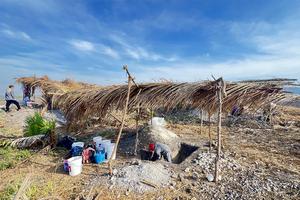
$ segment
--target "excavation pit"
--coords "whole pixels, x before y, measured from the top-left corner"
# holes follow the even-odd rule
[[[173,158],[173,163],[177,164],[181,164],[184,161],[191,155],[192,155],[192,153],[196,151],[199,147],[192,145],[184,143],[181,143],[180,149],[178,153],[174,159]]]

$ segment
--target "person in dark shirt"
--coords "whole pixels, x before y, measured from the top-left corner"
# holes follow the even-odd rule
[[[8,112],[9,110],[10,105],[13,104],[17,106],[17,110],[20,110],[21,108],[17,100],[15,99],[14,94],[14,87],[13,85],[9,85],[6,91],[5,96],[6,103],[6,107],[5,111]]]

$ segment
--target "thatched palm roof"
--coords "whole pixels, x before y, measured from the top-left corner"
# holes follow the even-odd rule
[[[45,93],[52,94],[52,101],[54,106],[62,110],[69,121],[77,121],[82,119],[86,119],[91,116],[105,117],[108,112],[115,110],[122,109],[125,104],[126,95],[128,90],[127,85],[119,85],[103,87],[90,87],[86,85],[78,87],[71,87],[62,82],[52,81],[45,78],[36,79],[36,78],[29,77],[18,79],[18,82],[26,83],[32,85],[40,87]],[[175,83],[171,82],[153,83],[146,83],[132,86],[130,94],[129,111],[134,109],[137,105],[144,107],[155,109],[162,108],[169,109],[180,108],[194,108],[203,109],[212,114],[216,111],[217,107],[216,96],[216,81],[203,81],[205,82],[185,83]],[[230,111],[234,105],[247,106],[253,109],[257,109],[271,102],[282,100],[285,96],[281,88],[274,85],[267,85],[251,83],[232,83],[228,82],[226,85],[226,91],[227,95],[223,101],[223,111]]]

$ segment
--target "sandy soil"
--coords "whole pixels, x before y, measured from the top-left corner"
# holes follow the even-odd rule
[[[89,164],[84,166],[83,173],[76,177],[71,177],[64,173],[62,167],[62,160],[66,150],[50,150],[36,153],[27,161],[14,168],[0,171],[0,191],[4,190],[9,184],[20,183],[28,174],[30,182],[27,193],[34,199],[52,196],[51,200],[57,197],[64,199],[88,199],[88,197],[102,199],[210,199],[300,199],[300,113],[300,109],[284,107],[284,114],[279,115],[287,122],[286,126],[275,125],[273,129],[253,129],[245,127],[223,127],[223,143],[224,161],[228,160],[238,164],[235,170],[226,163],[221,171],[222,179],[218,184],[207,181],[207,173],[211,173],[209,160],[203,157],[208,151],[206,144],[208,140],[208,127],[204,125],[202,135],[198,124],[171,124],[167,127],[178,135],[183,142],[196,145],[201,147],[181,164],[172,164],[172,169],[175,174],[172,178],[173,182],[168,188],[158,188],[151,192],[140,194],[117,188],[112,188],[107,185],[99,186],[91,186],[90,182],[97,176],[109,179],[107,164],[97,165]],[[24,109],[20,112],[14,111],[7,114],[0,111],[1,126],[0,133],[0,138],[20,137],[22,133],[24,119],[35,111],[30,109]],[[118,168],[129,165],[133,157],[122,154],[113,165]],[[83,139],[89,139],[94,134],[107,129],[102,127],[98,130],[88,131],[93,134],[84,136]],[[216,133],[216,126],[211,129]],[[129,128],[126,132],[134,132]],[[34,193],[32,188],[37,188]],[[200,154],[201,159],[197,160]]]

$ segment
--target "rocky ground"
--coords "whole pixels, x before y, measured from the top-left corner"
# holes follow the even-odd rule
[[[208,127],[206,122],[201,134],[197,119],[189,121],[184,120],[180,123],[182,116],[176,117],[176,122],[170,119],[166,128],[177,134],[182,142],[200,147],[180,164],[169,164],[163,161],[153,163],[139,160],[125,151],[122,147],[132,147],[134,140],[134,129],[125,129],[117,159],[114,163],[114,176],[109,177],[107,164],[97,165],[89,164],[84,166],[82,174],[76,177],[71,177],[64,173],[62,167],[62,160],[66,151],[59,149],[40,152],[33,152],[30,158],[16,167],[0,171],[1,180],[0,187],[0,194],[11,191],[17,191],[25,177],[30,175],[30,182],[25,193],[32,199],[39,199],[43,197],[53,197],[49,199],[167,199],[294,199],[300,199],[300,109],[284,107],[282,112],[277,118],[282,120],[272,127],[258,126],[249,125],[244,122],[238,125],[223,127],[222,140],[223,144],[221,160],[221,178],[217,184],[213,182],[215,149],[210,153],[207,143],[208,139]],[[35,111],[24,109],[20,112],[14,111],[8,114],[0,111],[1,126],[0,131],[0,138],[17,137],[22,136],[22,128],[24,119]],[[88,140],[95,135],[103,135],[113,138],[113,133],[117,130],[110,128],[102,127],[98,129],[88,130],[84,136],[77,135],[78,139]],[[213,139],[215,137],[216,127],[212,126]]]

